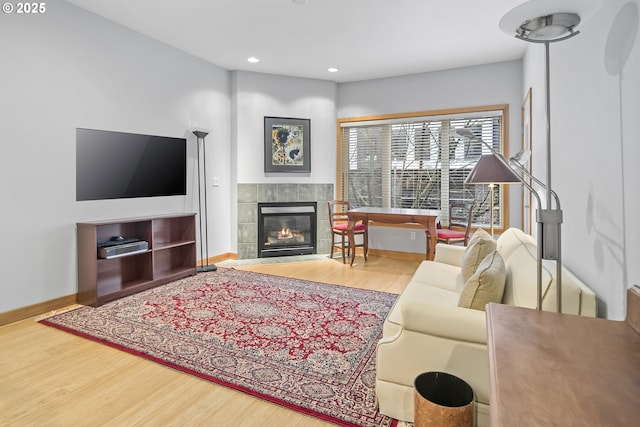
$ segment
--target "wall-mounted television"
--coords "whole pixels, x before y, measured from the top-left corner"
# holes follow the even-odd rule
[[[187,165],[186,138],[156,136],[91,129],[76,128],[76,201],[145,197],[186,195]]]

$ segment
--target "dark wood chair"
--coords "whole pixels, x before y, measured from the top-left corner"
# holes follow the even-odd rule
[[[343,263],[346,263],[345,254],[351,257],[351,248],[349,244],[347,231],[348,221],[347,211],[350,209],[349,201],[337,200],[328,201],[329,214],[329,218],[331,229],[331,250],[330,257],[333,259],[334,249],[338,247],[341,250]],[[368,245],[368,227],[361,223],[357,223],[354,227],[354,237],[362,235],[362,243],[356,243],[354,249],[362,246],[365,259],[367,259]],[[335,239],[338,235],[339,240]]]
[[[464,246],[467,246],[471,230],[473,208],[473,204],[469,203],[462,203],[452,202],[449,206],[449,224],[447,228],[442,227],[437,229],[437,242],[443,242],[448,244],[463,243]],[[427,244],[430,244],[431,237],[429,231],[426,229],[427,240]]]

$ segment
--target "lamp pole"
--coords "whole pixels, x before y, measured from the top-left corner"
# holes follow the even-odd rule
[[[491,182],[488,186],[490,194],[490,232],[491,236],[494,236],[494,190],[495,184]]]
[[[197,138],[197,146],[196,150],[197,154],[198,199],[199,230],[200,250],[200,264],[197,268],[197,272],[204,272],[217,271],[216,264],[209,264],[208,241],[208,219],[206,173],[206,151],[205,138],[210,132],[202,129],[193,129],[192,132]],[[201,154],[201,145],[202,147],[202,157]]]
[[[546,189],[546,210],[540,204],[536,213],[536,221],[538,225],[538,254],[539,270],[541,270],[542,259],[556,260],[557,311],[562,312],[562,283],[561,234],[562,212],[558,198],[552,190],[551,181],[551,130],[550,107],[550,43],[566,40],[580,34],[573,29],[580,23],[580,17],[573,13],[554,13],[526,20],[516,29],[515,37],[526,42],[537,43],[544,43],[545,47],[546,133],[546,158],[547,162],[546,177],[546,184],[542,187]],[[552,194],[554,198],[556,207],[552,208]]]

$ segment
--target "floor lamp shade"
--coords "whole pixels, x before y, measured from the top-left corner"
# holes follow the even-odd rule
[[[521,181],[520,177],[510,168],[509,168],[494,155],[491,154],[481,156],[479,160],[465,181],[466,184],[497,184],[520,183]]]
[[[490,195],[490,230],[492,237],[494,233],[494,186],[498,184],[521,183],[521,178],[510,168],[505,164],[506,162],[497,157],[499,154],[482,155],[465,181],[465,184],[488,184]]]

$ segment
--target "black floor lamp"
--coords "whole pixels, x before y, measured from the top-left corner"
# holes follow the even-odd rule
[[[216,264],[209,264],[208,241],[208,222],[207,199],[206,149],[205,138],[211,131],[194,127],[191,131],[197,138],[197,154],[198,202],[199,232],[200,255],[201,259],[200,264],[197,268],[197,272],[206,272],[217,271]]]

